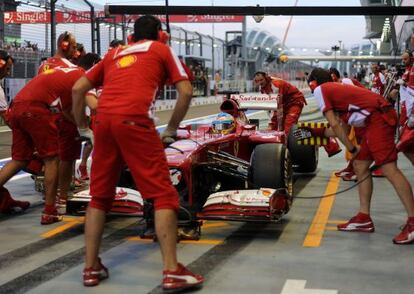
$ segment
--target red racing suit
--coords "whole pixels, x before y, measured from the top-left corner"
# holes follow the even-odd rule
[[[274,93],[278,90],[278,93],[282,96],[283,110],[283,129],[286,135],[288,135],[291,127],[298,122],[301,113],[303,108],[307,104],[302,92],[300,92],[298,88],[291,84],[283,80],[278,78],[268,77],[268,82],[265,87],[260,89],[261,93],[269,94]],[[277,118],[277,114],[278,113],[274,112],[269,125],[272,129],[276,130],[278,127]]]

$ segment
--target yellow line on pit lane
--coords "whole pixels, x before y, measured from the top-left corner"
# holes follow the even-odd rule
[[[331,196],[333,197],[322,198],[317,211],[310,227],[303,243],[303,247],[318,247],[320,246],[329,216],[331,209],[335,200],[335,196]],[[337,177],[333,174],[332,174],[325,191],[324,195],[330,194],[334,194],[338,190],[339,184],[341,178]]]
[[[330,224],[342,224],[348,222],[345,220],[328,220],[327,223]]]
[[[61,233],[77,225],[84,223],[84,217],[63,217],[63,222],[67,222],[66,223],[57,227],[42,234],[41,237],[45,238],[49,238]]]
[[[224,240],[205,239],[200,239],[202,240],[181,240],[180,239],[179,244],[186,244],[205,245],[220,245],[224,243]],[[126,239],[129,241],[141,242],[146,243],[151,243],[154,241],[151,239],[143,239],[139,237],[130,237]]]
[[[225,222],[205,222],[204,224],[203,222],[202,229],[204,229],[220,227],[228,226],[229,224]]]

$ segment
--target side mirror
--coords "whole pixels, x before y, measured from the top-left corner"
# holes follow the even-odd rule
[[[252,125],[248,124],[249,125],[244,125],[242,126],[242,130],[244,130],[251,131],[256,130],[256,125]]]
[[[184,130],[191,131],[192,127],[191,125],[181,125],[177,128],[180,130]]]
[[[247,131],[252,131],[256,130],[256,125],[252,125],[248,124],[249,125],[242,125],[241,128],[240,136],[243,135],[244,132]]]

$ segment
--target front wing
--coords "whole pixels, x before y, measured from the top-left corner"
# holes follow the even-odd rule
[[[274,189],[263,188],[256,190],[235,190],[218,192],[210,195],[203,207],[202,212],[198,214],[198,217],[202,219],[221,219],[241,221],[278,221],[290,209],[289,200],[285,189]]]
[[[143,199],[141,195],[138,191],[132,189],[126,188],[117,187],[115,197],[113,201],[111,210],[109,211],[111,214],[133,216],[143,216]],[[67,214],[80,214],[85,212],[88,204],[91,200],[90,191],[88,189],[77,193],[73,195],[73,197],[69,198],[67,202]]]

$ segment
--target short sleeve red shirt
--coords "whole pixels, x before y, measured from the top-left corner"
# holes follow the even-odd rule
[[[95,87],[104,86],[99,100],[97,112],[102,113],[132,115],[142,115],[151,116],[151,110],[154,100],[159,89],[165,82],[168,78],[172,84],[189,79],[178,58],[173,52],[171,48],[160,42],[156,41],[143,40],[130,46],[119,47],[108,52],[102,61],[96,65],[87,72],[86,76]]]
[[[364,88],[333,82],[328,82],[317,87],[314,91],[314,96],[317,101],[322,112],[332,110],[339,113],[346,123],[359,127],[363,126],[365,120],[374,110],[387,103],[382,96]]]
[[[76,65],[75,65],[65,58],[53,57],[51,57],[49,58],[41,64],[38,70],[38,74],[39,74],[50,69],[57,67],[67,68],[76,67]]]
[[[35,77],[18,93],[14,99],[14,102],[26,101],[44,103],[45,107],[56,107],[61,110],[65,110],[71,107],[72,103],[71,90],[76,81],[84,74],[84,70],[78,67],[70,68],[65,68],[55,67],[57,68],[47,70]]]

